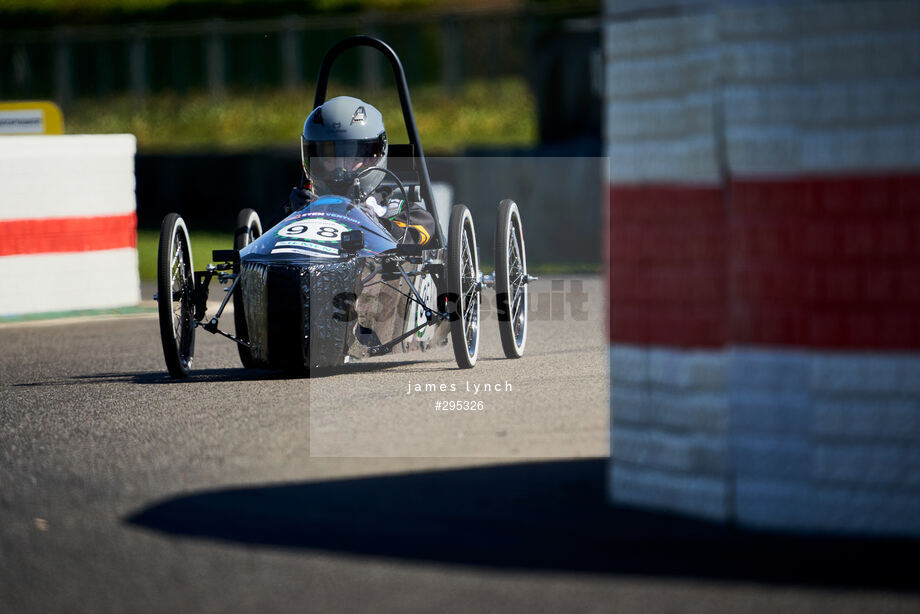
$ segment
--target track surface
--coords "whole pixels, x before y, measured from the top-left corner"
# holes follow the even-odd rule
[[[911,579],[883,560],[899,553],[917,559],[917,544],[777,539],[647,513],[610,509],[604,502],[604,459],[608,446],[607,365],[600,282],[568,278],[561,284],[537,283],[526,357],[519,361],[502,360],[494,319],[486,319],[482,360],[473,371],[457,371],[449,348],[426,354],[399,354],[303,379],[240,369],[234,346],[222,339],[199,333],[194,377],[177,383],[165,375],[154,316],[0,327],[0,612],[249,611],[728,611],[917,609],[920,604]],[[435,411],[437,401],[483,401],[483,411]],[[588,295],[581,318],[564,299],[574,296],[579,281]],[[405,394],[416,384],[447,384],[447,391]],[[502,392],[472,393],[486,384],[501,384]]]

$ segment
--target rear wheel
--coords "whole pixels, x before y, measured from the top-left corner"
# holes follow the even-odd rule
[[[164,218],[161,226],[158,255],[157,298],[161,338],[165,361],[170,375],[175,378],[183,378],[189,374],[193,358],[195,330],[194,321],[194,271],[188,231],[183,219],[177,214],[171,213]]]
[[[523,355],[527,333],[527,267],[522,225],[517,205],[511,200],[505,199],[499,205],[494,244],[495,285],[499,331],[504,353],[507,358],[519,358]]]
[[[256,211],[248,208],[240,211],[238,215],[234,240],[234,249],[238,251],[243,249],[262,235],[262,229],[260,219]],[[237,283],[233,298],[235,331],[238,338],[248,340],[248,330],[245,315],[241,284]],[[250,349],[237,343],[240,359],[243,366],[249,368],[256,366],[253,358]],[[239,270],[234,271],[239,274]]]
[[[460,368],[472,368],[478,359],[480,342],[480,313],[481,299],[478,252],[472,216],[464,205],[457,205],[453,208],[450,220],[448,237],[447,270],[448,298],[453,307],[449,307],[451,335],[454,352],[457,363]]]

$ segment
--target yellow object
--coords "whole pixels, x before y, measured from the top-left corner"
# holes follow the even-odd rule
[[[420,237],[419,244],[423,245],[427,244],[430,239],[430,236],[423,226],[419,225],[410,225],[409,229],[410,228],[415,230],[419,233]],[[397,220],[392,220],[396,225],[402,228],[406,228],[406,224]]]
[[[63,134],[63,118],[61,110],[55,103],[48,101],[16,101],[14,102],[0,102],[0,135],[27,134]]]

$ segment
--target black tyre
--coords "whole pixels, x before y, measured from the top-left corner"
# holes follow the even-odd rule
[[[478,359],[480,342],[480,329],[481,287],[479,277],[479,261],[472,215],[464,205],[455,205],[452,211],[449,226],[447,259],[448,311],[452,316],[450,324],[452,343],[457,364],[461,368],[472,368]]]
[[[248,208],[240,211],[238,215],[234,240],[234,249],[238,251],[247,246],[262,235],[262,226],[257,212]],[[248,340],[248,330],[245,315],[241,284],[238,283],[233,296],[235,332],[238,338]],[[245,346],[237,344],[240,359],[243,366],[249,368],[256,366],[250,350]]]
[[[185,378],[190,371],[194,353],[195,328],[194,323],[194,270],[188,231],[183,219],[175,213],[170,213],[163,220],[159,237],[157,290],[159,321],[164,358],[170,375],[175,378]]]
[[[505,199],[499,205],[494,244],[495,282],[498,322],[501,341],[505,356],[509,358],[519,358],[523,355],[526,342],[528,301],[527,296],[527,267],[522,225],[517,205],[511,200]]]

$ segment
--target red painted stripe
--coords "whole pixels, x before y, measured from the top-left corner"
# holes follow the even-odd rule
[[[9,220],[0,220],[0,256],[29,254],[95,251],[131,247],[137,247],[137,225],[135,212],[123,215],[90,217]]]
[[[920,173],[883,176],[734,179],[723,187],[639,186],[611,186],[609,238],[610,340],[616,342],[715,347],[733,343],[852,349],[920,349]]]
[[[729,274],[729,339],[740,344],[772,344],[840,349],[920,349],[920,303],[918,299],[920,276],[920,175],[785,179],[780,181],[740,180],[730,183],[729,249],[726,264]]]
[[[609,270],[610,321],[609,328],[611,340],[625,343],[688,346],[721,346],[726,340],[725,306],[724,231],[723,192],[717,187],[677,186],[613,186],[610,191]]]

